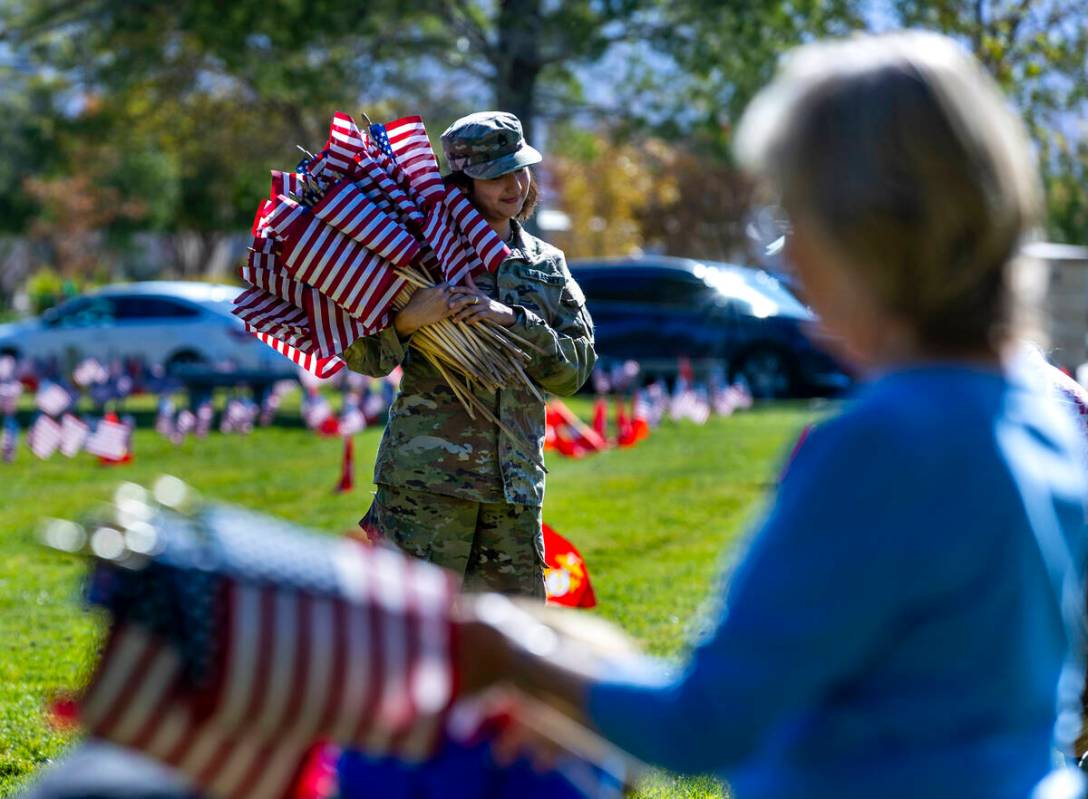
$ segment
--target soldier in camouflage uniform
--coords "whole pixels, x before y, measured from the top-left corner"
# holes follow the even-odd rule
[[[520,122],[511,114],[484,111],[458,120],[443,134],[442,141],[451,172],[446,181],[463,187],[492,227],[507,240],[512,252],[494,274],[479,275],[470,285],[417,290],[394,324],[380,333],[356,341],[343,355],[350,369],[378,377],[403,364],[400,392],[392,407],[375,466],[376,497],[362,525],[383,535],[405,551],[464,575],[466,588],[544,597],[541,514],[546,472],[543,461],[545,405],[523,387],[476,394],[517,438],[515,442],[488,420],[470,418],[446,382],[424,357],[408,348],[410,333],[445,316],[472,322],[488,317],[538,346],[544,354],[532,351],[527,373],[542,390],[560,395],[572,395],[588,378],[596,359],[591,321],[582,292],[568,270],[562,252],[526,232],[519,223],[535,205],[535,186],[527,167],[542,160],[540,154],[524,142]]]

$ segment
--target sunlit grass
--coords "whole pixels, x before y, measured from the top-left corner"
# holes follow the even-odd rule
[[[380,430],[369,430],[356,438],[357,491],[342,496],[333,493],[340,469],[341,443],[295,427],[274,427],[245,437],[217,435],[175,446],[148,429],[135,432],[135,462],[124,467],[101,467],[88,455],[39,462],[22,446],[14,463],[0,466],[0,642],[0,795],[8,795],[44,762],[62,753],[69,739],[44,723],[42,709],[49,696],[78,684],[91,664],[101,629],[79,604],[80,563],[48,552],[35,544],[35,531],[43,516],[76,517],[108,497],[121,479],[147,483],[162,472],[179,475],[206,496],[271,513],[335,535],[353,527],[370,502],[370,475]],[[635,449],[610,451],[574,462],[552,455],[544,518],[579,547],[588,562],[602,616],[616,621],[654,654],[679,654],[712,588],[723,556],[752,519],[790,441],[816,410],[801,405],[766,408],[710,422],[704,426],[668,423]],[[643,799],[718,796],[721,791],[712,780],[679,780],[665,775],[650,781],[638,795]],[[578,400],[573,407],[588,417],[587,403]]]

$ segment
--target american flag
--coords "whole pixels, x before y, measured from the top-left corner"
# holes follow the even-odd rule
[[[99,419],[95,425],[93,430],[87,438],[84,447],[86,451],[99,457],[114,460],[122,459],[128,454],[129,428],[124,424],[103,419]]]
[[[270,199],[274,199],[281,195],[293,195],[297,197],[302,197],[306,190],[303,176],[293,172],[285,172],[277,170],[271,170],[272,182],[270,192]]]
[[[184,441],[186,436],[195,430],[197,419],[196,415],[191,411],[187,409],[183,409],[177,415],[172,432],[169,437],[172,442],[176,445],[180,445]]]
[[[345,367],[345,362],[338,357],[321,358],[311,353],[303,351],[273,336],[263,332],[247,324],[246,329],[257,337],[261,341],[289,359],[308,373],[322,379],[331,377]]]
[[[460,283],[467,274],[475,274],[486,269],[484,264],[462,238],[445,200],[440,200],[429,208],[426,222],[422,232],[440,266],[444,279],[451,284]]]
[[[274,422],[281,403],[281,397],[276,391],[270,391],[265,397],[262,402],[258,419],[258,424],[263,427],[269,426]]]
[[[198,405],[195,415],[194,433],[199,438],[203,438],[207,436],[211,429],[214,416],[214,409],[211,400],[204,400]]]
[[[54,417],[60,416],[68,408],[72,401],[70,393],[63,387],[57,383],[50,381],[43,381],[40,386],[35,398],[36,405],[42,412]]]
[[[376,189],[394,205],[402,218],[417,224],[424,220],[424,214],[413,199],[407,192],[376,159],[364,154],[358,163],[360,173],[359,184],[364,190],[372,192]],[[388,165],[396,171],[395,162],[386,158]]]
[[[336,113],[325,149],[300,163],[297,174],[274,171],[269,199],[261,202],[253,222],[253,246],[239,275],[254,288],[241,295],[235,309],[249,332],[312,373],[325,377],[337,372],[345,365],[337,356],[358,337],[376,333],[389,325],[395,301],[407,284],[394,267],[416,262],[456,283],[475,270],[494,269],[511,253],[462,193],[446,191],[422,119],[416,115],[373,127],[365,135],[348,114]],[[321,191],[310,191],[314,180]]]
[[[254,236],[247,258],[247,266],[255,270],[274,271],[278,270],[280,253],[278,245],[274,239],[261,236]]]
[[[39,415],[28,431],[27,436],[27,443],[33,453],[40,459],[48,459],[57,449],[61,442],[61,426],[49,416],[43,413]]]
[[[18,445],[19,429],[16,420],[12,415],[5,418],[0,435],[0,458],[6,463],[11,463],[14,459]]]
[[[456,585],[443,571],[386,549],[306,533],[269,518],[230,508],[211,508],[192,519],[165,512],[151,521],[159,535],[160,552],[140,571],[101,564],[91,583],[90,598],[110,611],[114,620],[102,659],[80,702],[79,718],[89,734],[135,749],[178,769],[205,794],[216,799],[289,797],[304,757],[322,739],[373,753],[420,759],[434,752],[454,691],[451,607]]]
[[[231,398],[226,405],[220,421],[220,433],[237,433],[246,434],[252,431],[254,416],[254,405],[237,398]]]
[[[23,389],[22,384],[15,380],[4,380],[0,382],[0,414],[7,415],[11,415],[15,413],[19,396],[21,396]]]
[[[61,435],[60,450],[62,454],[69,458],[73,457],[83,449],[90,432],[89,426],[75,415],[68,413],[61,418]]]
[[[453,186],[446,191],[446,202],[452,215],[460,230],[490,272],[495,272],[503,261],[511,255],[511,250],[459,188]]]
[[[304,398],[301,411],[304,422],[311,429],[316,429],[332,416],[333,412],[328,402],[323,395],[315,391]]]
[[[339,418],[338,430],[341,435],[353,435],[364,430],[366,426],[366,419],[360,407],[359,397],[347,396],[345,400]]]
[[[344,351],[359,338],[387,326],[388,320],[385,314],[378,318],[377,322],[369,327],[350,315],[328,297],[315,289],[308,289],[305,295],[303,304],[311,334],[312,350],[320,357],[331,357]]]
[[[412,188],[424,205],[428,205],[444,196],[444,186],[435,156],[428,137],[422,118],[418,116],[410,116],[387,123],[384,127],[388,138],[388,143],[397,164],[407,177]]]
[[[386,126],[381,124],[372,124],[369,129],[370,136],[367,154],[374,159],[391,178],[395,182],[406,190],[411,190],[411,183],[408,177],[398,164],[396,155],[390,143]]]
[[[73,379],[77,385],[85,388],[97,384],[106,382],[109,378],[109,373],[103,364],[96,359],[92,358],[86,358],[78,364],[73,373]]]
[[[398,266],[404,266],[412,262],[418,254],[420,246],[413,236],[393,218],[382,211],[352,182],[344,181],[329,191],[313,209],[313,215],[355,240],[383,258],[388,259]]]
[[[298,304],[286,301],[262,288],[254,287],[243,291],[234,299],[234,312],[248,327],[278,338],[309,351],[312,336],[309,327],[306,313],[302,306],[306,291],[302,284],[296,284],[301,288],[298,298]]]
[[[370,138],[379,151],[392,159],[396,157],[390,143],[387,131],[385,126],[379,123],[374,123],[369,128]]]
[[[284,262],[294,278],[318,289],[362,323],[367,332],[376,332],[382,328],[395,299],[405,283],[385,259],[329,226],[312,214],[299,214],[289,211],[283,217],[291,222],[277,228],[279,234],[284,240]]]
[[[161,397],[158,404],[155,426],[156,432],[162,436],[168,438],[173,436],[175,424],[175,404],[169,397]]]
[[[366,142],[355,122],[350,116],[341,112],[335,112],[330,128],[330,133],[327,148],[331,153],[349,162],[354,162],[359,154],[365,151]]]

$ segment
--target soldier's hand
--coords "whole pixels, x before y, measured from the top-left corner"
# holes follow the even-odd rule
[[[437,322],[449,316],[453,310],[452,304],[451,287],[444,282],[433,287],[417,289],[412,295],[405,307],[398,312],[394,320],[394,324],[397,334],[402,338],[406,338],[423,326]]]
[[[514,312],[510,307],[491,298],[474,286],[452,286],[451,292],[454,321],[471,323],[489,320],[505,327],[513,325],[516,320]]]

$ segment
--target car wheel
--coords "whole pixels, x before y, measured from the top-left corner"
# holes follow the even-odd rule
[[[743,378],[747,383],[753,397],[764,399],[782,398],[792,396],[795,388],[794,372],[792,362],[787,354],[777,349],[767,347],[753,350],[743,356],[733,372],[733,380]]]
[[[184,350],[170,356],[165,365],[166,370],[168,374],[174,373],[181,368],[200,365],[206,363],[206,358],[198,352],[190,350]]]

